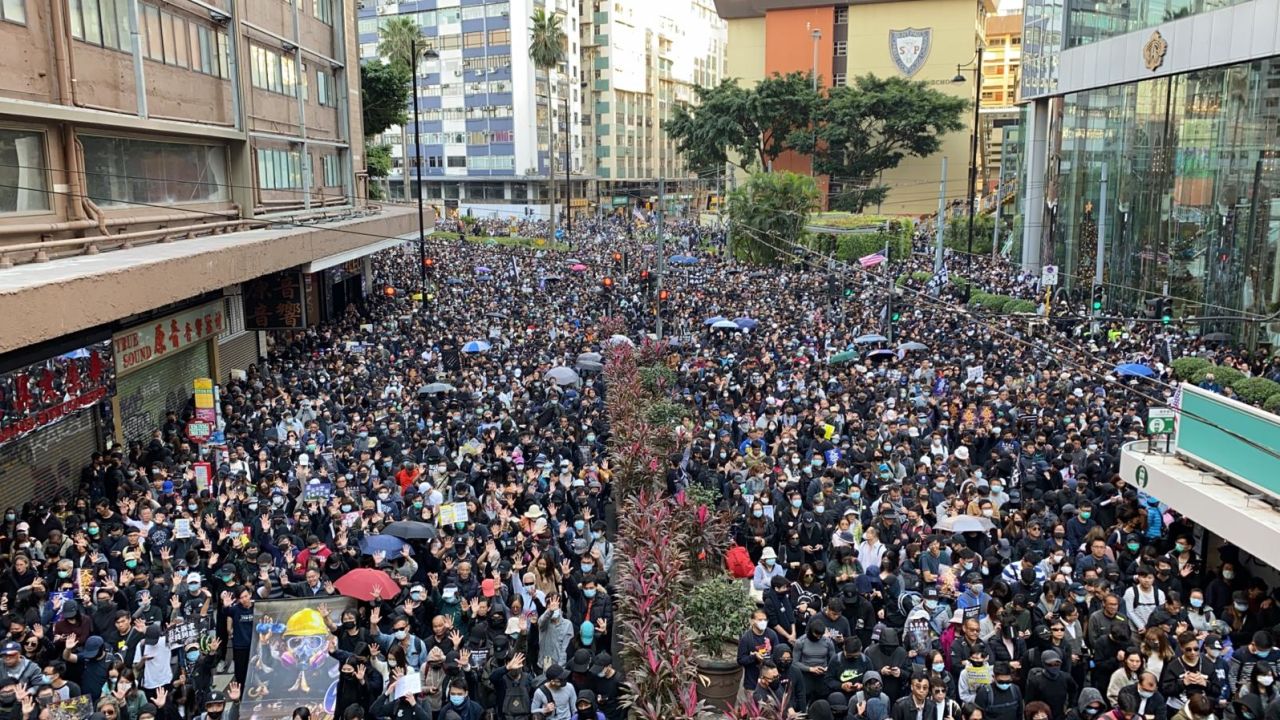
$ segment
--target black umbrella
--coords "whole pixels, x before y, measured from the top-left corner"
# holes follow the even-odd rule
[[[436,530],[432,525],[417,521],[397,521],[386,526],[382,532],[387,535],[406,540],[424,539],[428,540],[436,538]]]
[[[1230,340],[1230,335],[1223,332],[1215,332],[1202,336],[1201,340],[1208,342],[1226,342]]]

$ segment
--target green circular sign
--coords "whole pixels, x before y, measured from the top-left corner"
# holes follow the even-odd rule
[[[1140,465],[1136,470],[1135,475],[1135,479],[1136,483],[1139,487],[1146,488],[1149,480],[1148,475],[1148,470],[1144,465]]]

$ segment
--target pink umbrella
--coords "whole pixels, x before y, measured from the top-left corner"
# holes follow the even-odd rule
[[[578,263],[580,264],[575,264],[570,267],[571,270],[575,272],[582,272],[586,270],[588,266]]]

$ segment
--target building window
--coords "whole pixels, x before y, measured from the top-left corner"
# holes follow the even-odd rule
[[[848,24],[849,14],[849,10],[848,6],[840,6],[835,9],[835,24],[839,25],[844,24]]]
[[[510,45],[510,30],[507,29],[489,30],[489,45]]]
[[[80,139],[84,148],[88,195],[98,204],[104,206],[123,206],[141,203],[160,204],[225,201],[229,199],[226,149],[222,146],[153,141],[103,136],[81,135]]]
[[[833,73],[832,83],[834,87],[842,87],[846,86],[846,73]]]
[[[481,30],[474,32],[468,32],[463,35],[463,47],[467,49],[481,48],[484,44],[484,34]]]
[[[338,187],[343,185],[342,178],[340,158],[336,155],[326,155],[322,157],[322,167],[325,187]]]
[[[838,57],[847,56],[847,41],[841,40],[834,42],[834,55]]]
[[[298,79],[294,57],[283,55],[273,50],[255,45],[250,45],[251,83],[254,87],[272,92],[288,95],[295,95]]]
[[[447,167],[452,168],[467,168],[467,156],[447,156]]]
[[[73,37],[88,43],[107,48],[131,52],[132,48],[127,0],[69,0],[68,7]],[[11,3],[5,0],[4,7],[8,8]]]
[[[25,24],[26,22],[25,0],[3,0],[0,4],[0,19],[11,22]],[[3,212],[2,206],[0,206],[0,212]]]
[[[302,164],[300,152],[257,148],[258,182],[260,188],[266,190],[296,189],[302,187]]]
[[[43,132],[27,130],[17,130],[0,128],[0,214],[13,213],[41,212],[49,210],[49,200],[46,191],[46,168]]]
[[[316,74],[317,84],[317,101],[320,106],[331,107],[337,107],[337,98],[334,85],[334,76],[323,70],[317,70]]]
[[[322,22],[329,25],[333,25],[333,7],[332,0],[313,0],[313,13],[316,18]]]

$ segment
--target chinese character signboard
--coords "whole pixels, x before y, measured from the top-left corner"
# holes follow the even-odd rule
[[[117,375],[124,375],[216,337],[225,329],[226,321],[223,302],[219,300],[204,304],[148,323],[114,335],[112,340]]]
[[[105,341],[0,375],[0,444],[11,441],[107,398],[114,381],[111,363],[111,344]]]
[[[306,323],[305,295],[301,273],[285,271],[257,278],[242,285],[245,311],[245,328],[251,330],[287,330],[304,328]]]

